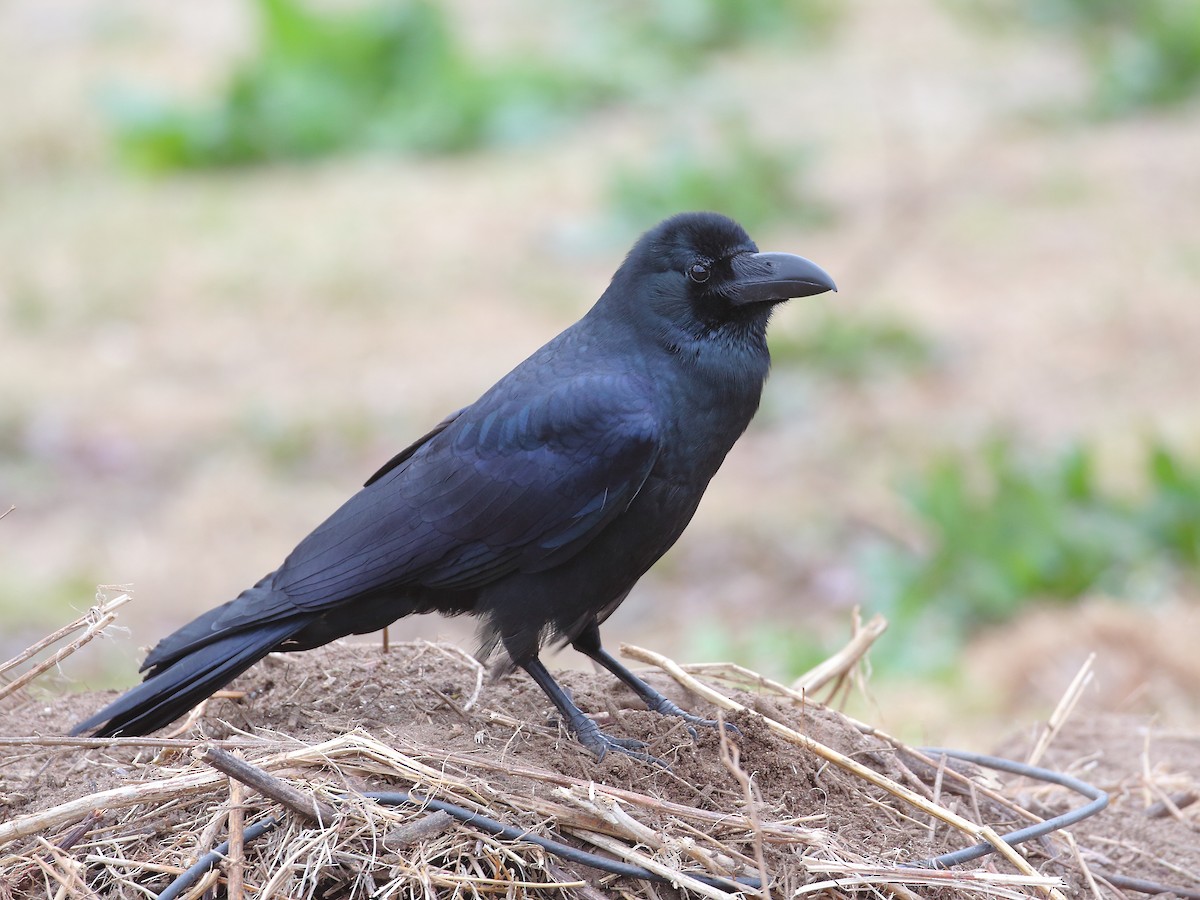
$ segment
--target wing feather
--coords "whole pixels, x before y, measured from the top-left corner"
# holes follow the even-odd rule
[[[453,589],[474,588],[515,571],[542,569],[574,553],[632,501],[649,473],[658,453],[658,431],[646,384],[626,375],[588,375],[566,380],[534,395],[491,393],[449,420],[347,502],[297,547],[277,572],[272,586],[304,610],[325,609],[370,591],[405,586]]]

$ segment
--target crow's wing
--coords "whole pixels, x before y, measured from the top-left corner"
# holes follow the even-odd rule
[[[630,504],[650,472],[659,451],[659,434],[646,382],[627,375],[590,376],[570,378],[538,393],[494,391],[458,415],[388,471],[349,500],[295,549],[272,579],[275,598],[287,609],[246,611],[248,615],[269,617],[299,610],[321,611],[371,591],[407,586],[469,590],[514,572],[546,569],[573,554]]]
[[[518,570],[541,570],[569,557],[629,505],[650,472],[659,451],[659,437],[646,383],[628,376],[591,376],[562,379],[549,390],[521,392],[522,380],[502,382],[475,404],[447,418],[422,439],[399,453],[357,493],[298,545],[280,567],[238,597],[207,612],[158,643],[142,663],[151,673],[232,632],[258,630],[289,619],[298,630],[314,617],[374,591],[407,587],[470,589]]]
[[[421,447],[446,428],[460,415],[464,412],[465,408],[450,414],[432,429],[399,452],[378,470],[364,483],[364,487],[368,487],[408,459]]]

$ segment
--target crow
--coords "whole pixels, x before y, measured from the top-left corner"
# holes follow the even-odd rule
[[[308,650],[351,634],[372,633],[411,613],[470,614],[481,619],[479,657],[504,672],[520,667],[542,688],[578,741],[600,759],[610,749],[645,758],[642,742],[610,736],[578,708],[538,658],[543,644],[569,644],[626,683],[650,709],[698,724],[715,724],[685,711],[636,676],[600,645],[599,625],[619,606],[642,575],[675,543],[691,519],[710,481],[758,408],[770,361],[765,332],[774,307],[784,300],[836,290],[832,277],[811,261],[786,253],[762,253],[739,224],[714,212],[676,214],[640,237],[591,311],[508,373],[474,403],[450,415],[390,460],[257,584],[162,639],[144,659],[144,681],[74,728],[71,734],[142,735],[169,724],[271,652]]]

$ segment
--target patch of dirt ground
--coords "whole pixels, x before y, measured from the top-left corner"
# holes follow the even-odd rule
[[[955,764],[969,779],[933,767],[838,712],[768,688],[749,693],[717,680],[721,693],[754,710],[731,716],[739,730],[723,745],[717,730],[704,728],[694,738],[680,721],[647,712],[607,673],[563,672],[562,683],[614,735],[642,739],[670,770],[611,753],[598,762],[565,733],[541,691],[523,675],[492,679],[455,647],[424,642],[392,646],[340,643],[307,653],[270,656],[169,738],[63,742],[59,736],[112,697],[111,692],[10,700],[0,720],[0,896],[144,896],[162,891],[202,854],[268,814],[281,816],[280,826],[244,846],[241,863],[222,863],[184,896],[228,896],[228,878],[239,877],[247,896],[312,897],[507,896],[719,896],[737,886],[680,880],[685,875],[757,877],[763,865],[772,896],[789,896],[805,887],[830,898],[874,890],[901,897],[1046,896],[1046,888],[1004,882],[1019,872],[994,855],[937,874],[942,883],[922,884],[900,867],[975,843],[893,793],[785,739],[777,722],[964,817],[1007,832],[1030,823],[1018,807],[1045,818],[1086,802],[1064,788]],[[1112,884],[1129,878],[1176,888],[1177,897],[1200,897],[1200,846],[1196,798],[1200,737],[1174,734],[1141,719],[1075,721],[1054,738],[1041,764],[1111,792],[1109,809],[1072,827],[1073,845],[1060,834],[1021,846],[1033,872],[1063,880],[1065,897],[1135,897]],[[530,833],[615,858],[660,867],[677,886],[614,875],[419,809],[376,806],[362,791],[408,791],[449,801]],[[198,754],[209,745],[224,748],[338,811],[328,827],[318,827],[214,770]],[[686,708],[714,717],[717,711],[654,670],[647,679]],[[1012,759],[1028,758],[1028,738],[1001,748]]]

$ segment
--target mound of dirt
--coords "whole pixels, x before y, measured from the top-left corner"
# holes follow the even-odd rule
[[[161,889],[228,835],[280,806],[218,774],[189,750],[217,744],[340,810],[336,824],[322,828],[292,817],[268,836],[247,845],[237,871],[249,894],[269,888],[289,897],[433,896],[441,889],[475,893],[514,892],[528,896],[662,896],[674,890],[723,893],[686,875],[757,877],[765,867],[771,892],[782,896],[838,875],[844,891],[867,881],[914,885],[921,897],[1033,896],[1041,889],[985,880],[1017,872],[994,855],[956,870],[971,875],[941,872],[942,886],[924,886],[896,868],[970,845],[973,839],[917,810],[898,794],[822,758],[782,735],[777,722],[958,814],[1004,832],[1029,824],[1017,805],[1044,817],[1085,802],[1062,788],[967,770],[970,780],[936,769],[834,711],[776,693],[725,692],[755,712],[735,714],[738,732],[724,742],[715,728],[692,735],[682,722],[647,712],[608,674],[563,672],[562,683],[612,734],[644,740],[668,770],[611,752],[599,762],[567,736],[540,690],[522,675],[491,680],[461,650],[433,643],[404,644],[382,653],[377,645],[339,643],[309,653],[271,656],[230,687],[234,697],[216,698],[176,739],[56,742],[71,726],[111,697],[87,694],[15,703],[0,720],[0,895],[133,896]],[[1085,896],[1098,871],[1200,889],[1196,807],[1187,805],[1200,768],[1200,739],[1155,733],[1145,722],[1091,722],[1059,735],[1044,763],[1113,792],[1111,808],[1073,828],[1078,854],[1058,836],[1021,850],[1039,874],[1063,879],[1066,896]],[[361,792],[415,789],[536,834],[631,861],[667,867],[678,887],[611,875],[451,821],[426,834],[402,830],[430,814],[411,808],[382,809],[361,798]],[[651,673],[647,679],[683,706],[711,717],[717,714],[664,675]],[[222,884],[232,867],[225,863],[200,884]],[[1151,804],[1173,796],[1166,814]],[[388,842],[398,828],[411,839]]]

